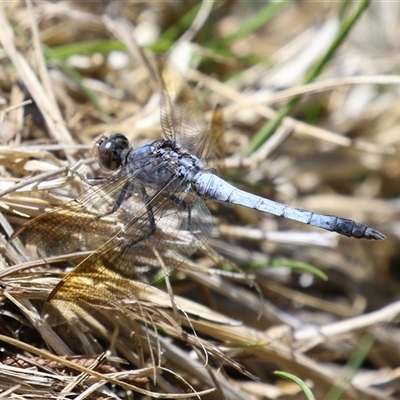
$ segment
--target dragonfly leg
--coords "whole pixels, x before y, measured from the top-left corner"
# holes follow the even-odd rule
[[[111,211],[106,214],[111,214],[115,212],[119,209],[121,205],[124,200],[129,198],[133,195],[134,186],[129,180],[127,181],[126,181],[114,205]]]
[[[85,183],[91,186],[94,186],[100,184],[104,181],[104,178],[88,178],[86,175],[79,172],[68,167],[68,172],[76,176]]]
[[[134,190],[134,186],[130,181],[126,181],[119,194],[117,199],[114,204],[111,210],[97,216],[97,218],[101,218],[105,216],[110,215],[116,212],[121,206],[124,200],[132,196]]]
[[[130,247],[139,243],[144,240],[148,239],[150,237],[154,234],[156,229],[156,225],[150,197],[148,195],[144,187],[141,187],[140,191],[142,196],[145,201],[145,206],[147,211],[147,215],[150,229],[143,229],[141,232],[149,230],[148,231],[148,232],[141,235],[134,240],[128,243],[124,248],[126,247]]]

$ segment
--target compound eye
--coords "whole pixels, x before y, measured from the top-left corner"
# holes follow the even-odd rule
[[[112,171],[118,169],[122,165],[123,161],[123,157],[125,152],[129,146],[129,141],[123,134],[117,133],[107,137],[103,136],[95,145],[93,149],[93,153],[97,161],[102,168],[108,171]]]

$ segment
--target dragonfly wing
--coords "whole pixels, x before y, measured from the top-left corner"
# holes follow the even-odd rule
[[[202,159],[221,176],[225,176],[225,143],[224,139],[225,133],[225,127],[221,105],[217,105],[214,109],[210,126],[206,132],[196,151],[197,156]]]
[[[159,280],[172,271],[201,246],[209,237],[212,227],[212,217],[206,205],[196,194],[190,192],[158,193],[150,189],[141,188],[147,192],[142,197],[142,205],[130,222],[95,252],[82,261],[73,271],[64,278],[49,297],[43,313],[46,323],[52,325],[79,318],[92,313],[99,308],[109,307],[111,302],[134,295],[134,281],[147,285]],[[137,201],[134,207],[138,207]]]
[[[121,206],[116,208],[117,202],[123,203],[125,197],[138,198],[135,194],[136,182],[134,174],[127,175],[126,168],[112,173],[97,183],[91,186],[75,199],[63,205],[41,215],[34,219],[29,221],[16,231],[11,238],[12,242],[17,238],[21,240],[27,251],[28,259],[32,260],[70,253],[81,250],[95,250],[108,238],[116,234],[132,217],[132,201],[128,202],[131,206],[127,208]]]
[[[208,127],[208,125],[204,117],[204,111],[200,103],[193,90],[190,86],[172,64],[162,59],[158,59],[158,65],[159,81],[161,92],[161,123],[165,137],[173,141],[183,149],[196,154],[196,148],[203,139]]]

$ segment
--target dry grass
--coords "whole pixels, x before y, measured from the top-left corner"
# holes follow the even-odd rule
[[[282,8],[274,18],[249,34],[225,42],[221,40],[244,25],[266,5],[255,2],[204,3],[188,30],[184,16],[194,4],[170,2],[115,2],[107,6],[100,2],[14,2],[0,3],[0,100],[3,106],[0,125],[1,223],[5,236],[1,236],[0,301],[0,398],[137,398],[141,396],[172,398],[192,397],[213,389],[204,399],[302,399],[305,395],[297,385],[272,374],[276,370],[287,371],[306,381],[317,399],[399,399],[400,333],[398,329],[399,299],[399,233],[397,197],[400,191],[399,132],[399,95],[398,19],[399,3],[372,4],[316,82],[301,86],[305,74],[333,40],[340,23],[341,3],[296,3]],[[226,121],[226,178],[243,189],[299,207],[356,219],[387,234],[384,243],[348,239],[246,209],[209,204],[215,218],[215,231],[205,247],[170,277],[174,303],[163,283],[143,290],[132,282],[132,298],[103,310],[84,320],[52,329],[40,324],[40,311],[47,295],[70,267],[82,258],[82,254],[60,258],[49,265],[42,262],[21,263],[20,256],[7,244],[7,237],[30,216],[35,216],[78,195],[85,185],[65,173],[68,166],[92,176],[102,176],[90,152],[94,139],[103,133],[122,132],[135,144],[161,137],[156,84],[152,81],[143,55],[165,50],[172,44],[191,51],[198,64],[185,70],[185,76],[211,104],[221,103]],[[270,139],[248,157],[242,157],[251,139],[285,102],[301,93],[302,100]],[[326,281],[315,275],[315,267],[328,276]],[[91,41],[90,49],[78,45]],[[232,269],[227,261],[243,269]]]

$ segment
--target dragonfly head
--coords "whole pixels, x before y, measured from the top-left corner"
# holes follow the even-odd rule
[[[96,142],[93,148],[93,154],[98,163],[99,163],[100,167],[108,171],[112,171],[118,169],[123,163],[123,159],[127,149],[129,148],[129,141],[123,134],[119,133],[115,133],[109,137],[103,136]]]

